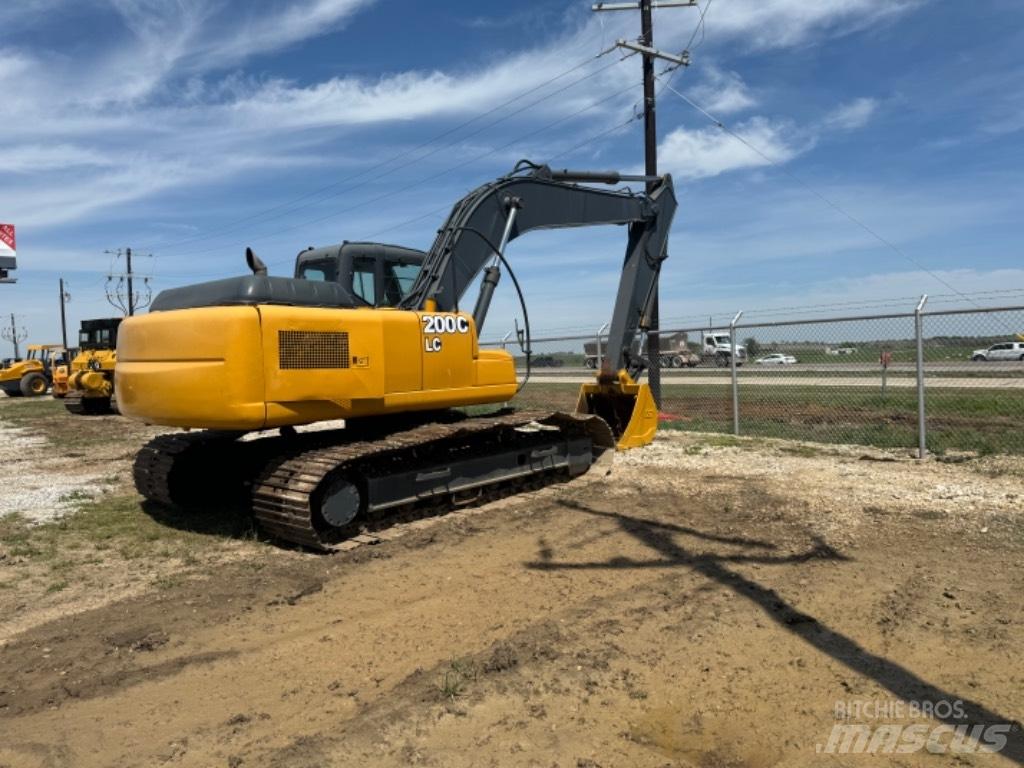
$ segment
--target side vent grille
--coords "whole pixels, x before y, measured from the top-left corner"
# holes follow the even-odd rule
[[[345,369],[350,367],[349,337],[347,332],[291,331],[280,330],[279,335],[279,360],[281,369]]]

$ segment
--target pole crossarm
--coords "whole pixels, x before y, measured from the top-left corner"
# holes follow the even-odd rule
[[[609,3],[599,2],[592,5],[592,10],[597,12],[610,11],[640,10],[641,5],[640,0],[633,2],[623,2]],[[697,6],[696,0],[654,0],[650,4],[651,9],[685,7]]]
[[[625,48],[633,51],[638,52],[650,57],[662,59],[676,64],[680,66],[688,67],[690,64],[689,54],[685,51],[680,55],[670,54],[633,41],[622,39],[616,41],[618,47]]]

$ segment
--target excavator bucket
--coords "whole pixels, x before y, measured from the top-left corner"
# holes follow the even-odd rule
[[[617,379],[582,385],[576,409],[577,413],[597,415],[607,422],[616,438],[616,448],[621,451],[644,446],[653,441],[658,425],[658,411],[648,384],[634,383],[625,372],[621,372]]]

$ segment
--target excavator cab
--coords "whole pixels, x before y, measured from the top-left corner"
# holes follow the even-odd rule
[[[408,293],[420,271],[425,252],[398,246],[363,242],[345,242],[339,245],[307,249],[296,257],[295,278],[313,281],[332,282],[351,287],[352,295],[367,306],[380,307],[396,307]]]
[[[82,351],[116,350],[118,328],[124,318],[104,318],[106,319],[82,320],[79,335],[79,346]]]

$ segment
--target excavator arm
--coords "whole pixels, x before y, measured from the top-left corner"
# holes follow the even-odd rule
[[[630,346],[638,328],[646,328],[661,264],[667,256],[667,239],[677,205],[671,177],[626,176],[613,172],[557,171],[522,161],[512,174],[479,187],[456,204],[426,256],[420,274],[402,304],[403,308],[457,311],[465,291],[481,272],[511,240],[531,230],[600,225],[628,225],[628,236],[603,373],[606,378],[623,369],[635,377],[642,370],[643,362],[630,357]],[[581,184],[598,183],[613,185],[628,181],[646,182],[656,181],[651,193],[601,189]],[[478,334],[483,324],[493,286],[485,276],[474,314]],[[495,262],[486,271],[498,268]]]

